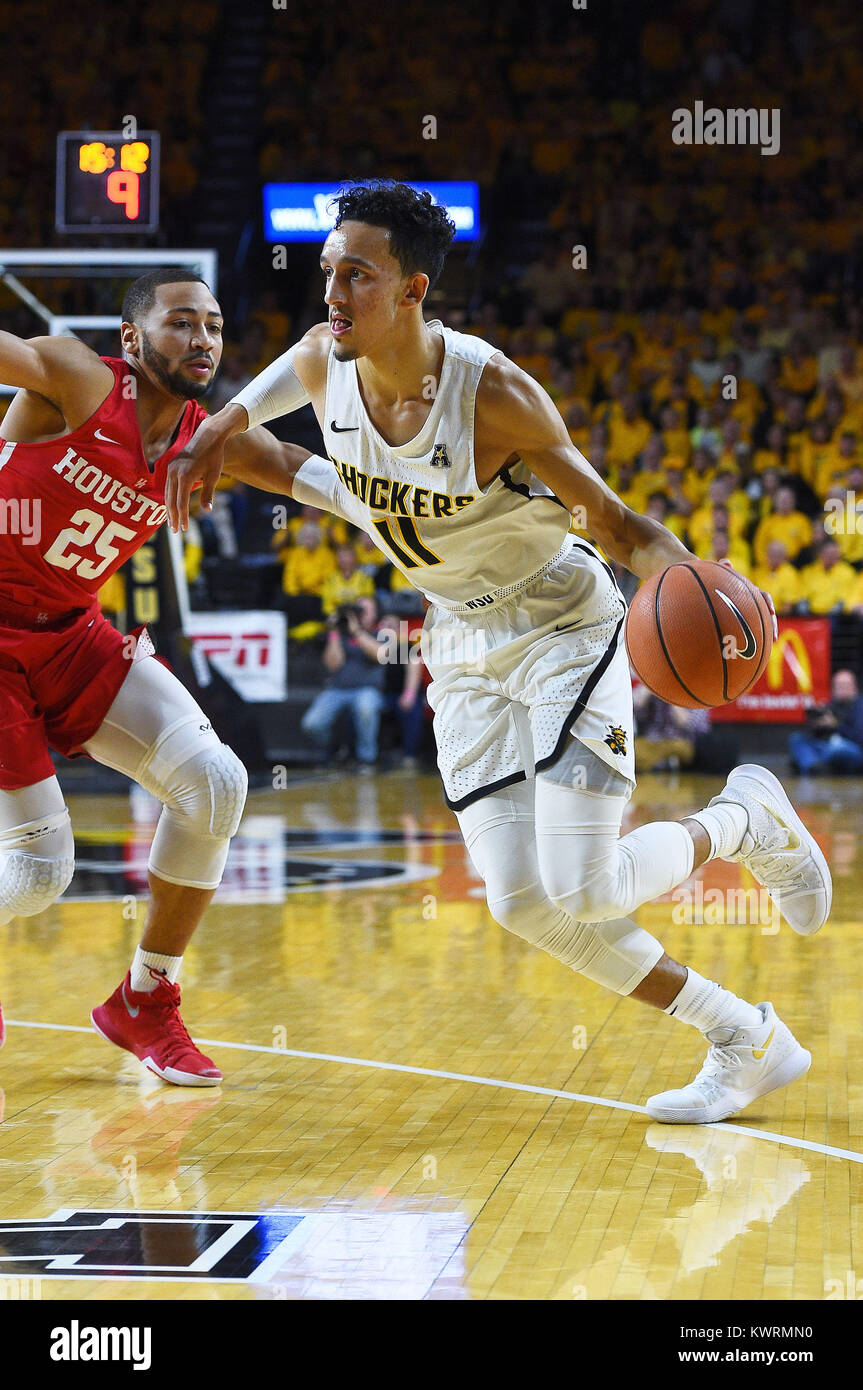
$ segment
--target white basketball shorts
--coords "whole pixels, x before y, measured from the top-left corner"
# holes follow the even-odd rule
[[[466,611],[433,606],[426,615],[420,651],[433,679],[427,695],[433,711],[438,760],[448,806],[458,811],[491,792],[526,779],[556,763],[572,734],[596,756],[585,761],[619,776],[609,779],[623,795],[635,786],[631,679],[622,634],[626,605],[609,567],[591,546],[573,536],[570,547],[542,575],[517,592]]]

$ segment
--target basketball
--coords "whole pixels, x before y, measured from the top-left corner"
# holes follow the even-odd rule
[[[753,686],[766,666],[773,640],[772,614],[760,590],[734,571],[708,560],[672,565],[643,584],[630,604],[625,627],[625,641],[632,669],[648,689],[670,704],[691,708],[716,707],[733,701]]]

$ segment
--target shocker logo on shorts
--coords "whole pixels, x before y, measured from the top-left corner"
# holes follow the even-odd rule
[[[625,756],[627,749],[627,735],[624,729],[619,726],[608,724],[609,731],[604,740],[614,754],[620,756]]]

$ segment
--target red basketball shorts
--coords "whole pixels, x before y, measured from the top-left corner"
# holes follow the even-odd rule
[[[23,629],[4,625],[0,616],[0,790],[16,790],[55,775],[49,748],[71,757],[84,751],[81,746],[97,731],[119,690],[135,656],[136,636],[124,637],[106,619],[96,606],[54,624],[51,630]]]

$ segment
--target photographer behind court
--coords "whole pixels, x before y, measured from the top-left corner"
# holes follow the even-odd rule
[[[863,771],[863,699],[860,695],[856,675],[848,670],[839,670],[832,676],[830,705],[811,708],[807,712],[807,730],[790,735],[789,749],[793,771],[799,773],[840,773],[855,774]]]
[[[301,728],[327,753],[335,724],[343,713],[350,713],[355,735],[357,761],[361,768],[374,766],[378,755],[378,736],[384,697],[385,670],[379,659],[380,641],[377,635],[377,603],[373,597],[362,597],[354,604],[343,604],[328,618],[328,629],[322,660],[329,677],[301,720]]]

